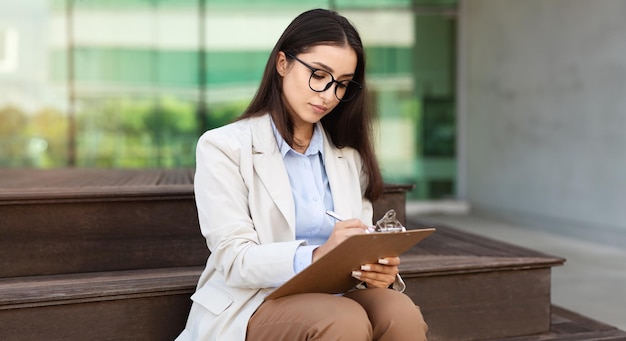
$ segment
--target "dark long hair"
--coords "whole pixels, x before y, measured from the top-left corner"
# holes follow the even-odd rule
[[[365,57],[361,40],[357,31],[346,18],[331,10],[315,9],[301,14],[293,20],[283,33],[274,47],[268,60],[258,91],[249,106],[239,119],[262,115],[269,112],[279,132],[289,145],[293,145],[293,122],[282,100],[282,79],[276,69],[277,56],[280,51],[294,55],[305,52],[310,48],[319,45],[350,46],[357,54],[357,63],[353,80],[362,84],[363,88],[349,102],[340,102],[332,111],[322,118],[321,122],[333,144],[339,148],[352,147],[358,151],[363,161],[363,165],[368,181],[364,196],[372,202],[382,195],[383,182],[372,144],[372,114],[365,79]]]

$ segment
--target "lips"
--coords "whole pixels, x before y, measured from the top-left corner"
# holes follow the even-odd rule
[[[322,105],[317,105],[311,104],[311,106],[316,114],[322,114],[326,112],[327,111],[327,107]]]

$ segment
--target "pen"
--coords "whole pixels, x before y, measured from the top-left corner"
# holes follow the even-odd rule
[[[338,221],[342,221],[347,220],[335,212],[327,209],[326,214],[332,217]],[[373,227],[369,227],[365,230],[367,234],[375,231]]]
[[[342,217],[335,212],[333,211],[328,210],[327,209],[326,214],[332,217],[338,221],[342,221],[346,220],[346,219]]]

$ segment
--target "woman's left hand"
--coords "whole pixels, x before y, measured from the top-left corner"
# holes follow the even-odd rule
[[[388,257],[386,258],[379,259],[378,263],[374,264],[365,264],[361,266],[360,270],[352,272],[352,276],[365,283],[368,288],[386,288],[393,284],[399,272],[398,266],[400,263],[399,257]]]

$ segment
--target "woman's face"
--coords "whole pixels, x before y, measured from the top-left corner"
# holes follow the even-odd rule
[[[306,53],[302,53],[296,56],[301,62],[287,57],[283,52],[279,52],[277,63],[277,71],[283,77],[282,90],[284,100],[296,128],[314,124],[335,108],[340,101],[335,95],[335,88],[339,84],[333,83],[327,90],[320,92],[313,91],[309,86],[309,82],[312,72],[303,62],[313,68],[323,70],[331,74],[336,81],[348,81],[353,78],[357,63],[357,54],[350,46],[319,45],[308,49]],[[316,82],[315,77],[311,81]]]

